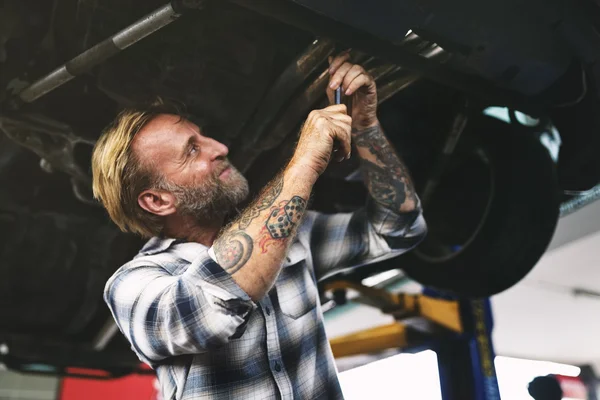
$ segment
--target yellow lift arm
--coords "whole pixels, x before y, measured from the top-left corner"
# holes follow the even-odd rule
[[[361,284],[347,281],[335,281],[326,285],[325,290],[353,289],[366,297],[383,312],[395,315],[398,320],[393,323],[333,338],[329,341],[335,358],[347,356],[375,352],[393,348],[405,348],[412,345],[409,339],[408,330],[402,319],[416,316],[424,318],[451,331],[459,333],[464,332],[460,314],[458,301],[439,299],[420,294],[392,293],[382,289],[365,286]]]

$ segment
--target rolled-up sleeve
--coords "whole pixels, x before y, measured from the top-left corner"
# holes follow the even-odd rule
[[[143,259],[135,259],[120,269],[106,284],[104,297],[122,333],[128,338],[139,358],[150,365],[172,356],[185,354],[200,353],[225,344],[242,335],[249,317],[255,306],[251,299],[223,269],[208,255],[208,251],[203,251],[181,275],[172,275],[159,265]]]
[[[352,213],[324,214],[316,212],[309,213],[306,222],[310,237],[310,245],[317,278],[322,279],[339,270],[374,263],[397,256],[414,248],[422,241],[428,231],[419,201],[414,211],[403,213],[397,213],[385,208],[369,198],[366,206]]]

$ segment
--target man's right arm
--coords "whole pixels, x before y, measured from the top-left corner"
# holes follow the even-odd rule
[[[250,314],[255,306],[251,299],[209,255],[205,247],[182,274],[173,275],[154,261],[144,257],[135,259],[117,271],[106,284],[104,298],[120,330],[128,339],[141,360],[152,366],[168,357],[186,354],[198,354],[222,346],[243,333]]]
[[[249,207],[234,221],[229,225],[215,241],[212,248],[219,264],[253,300],[258,301],[271,289],[277,277],[287,250],[303,217],[312,188],[318,177],[326,168],[332,153],[334,142],[339,142],[342,157],[349,155],[351,118],[346,114],[346,107],[341,104],[311,113],[306,121],[302,130],[296,151],[287,168],[277,176]]]
[[[315,179],[308,174],[303,173],[298,167],[290,166],[276,177],[262,192],[256,200],[240,217],[227,227],[214,243],[212,248],[219,264],[250,296],[253,300],[258,301],[270,290],[277,276],[288,246],[294,237],[298,226],[303,218]]]

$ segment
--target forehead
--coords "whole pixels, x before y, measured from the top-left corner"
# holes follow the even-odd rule
[[[199,134],[199,130],[198,126],[187,120],[176,115],[168,114],[160,114],[148,122],[136,135],[132,143],[132,149],[141,160],[150,159],[158,163],[168,160],[173,160],[181,154],[182,150],[187,143],[190,137]]]

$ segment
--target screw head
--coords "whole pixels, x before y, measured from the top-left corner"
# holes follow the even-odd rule
[[[52,166],[46,159],[42,158],[41,160],[40,158],[40,168],[45,172],[51,174],[54,172],[54,168]]]

